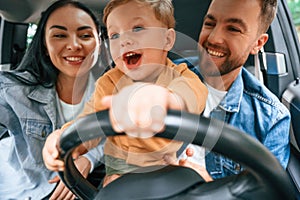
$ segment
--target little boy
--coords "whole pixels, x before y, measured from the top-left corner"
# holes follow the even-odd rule
[[[81,116],[109,108],[111,122],[115,131],[128,134],[108,138],[105,143],[104,151],[105,155],[106,175],[103,187],[121,175],[143,167],[166,164],[163,156],[177,160],[176,153],[183,143],[149,136],[164,129],[164,117],[168,108],[185,110],[192,113],[200,114],[204,108],[207,96],[207,89],[195,74],[188,69],[186,64],[175,65],[166,56],[173,46],[176,38],[174,27],[175,23],[172,0],[110,0],[104,11],[103,20],[107,27],[111,56],[117,66],[110,70],[97,80],[95,92],[91,100],[87,103]],[[58,154],[54,146],[47,140],[45,146],[44,160],[47,167],[51,170],[63,170],[63,163],[57,160]],[[86,144],[89,148],[97,145],[99,141],[93,141]],[[52,160],[48,159],[48,155],[52,157]],[[52,137],[58,137],[59,133]],[[71,122],[63,127],[68,126]]]

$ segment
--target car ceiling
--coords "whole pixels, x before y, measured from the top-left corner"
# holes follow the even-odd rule
[[[189,0],[188,4],[183,0],[172,0],[175,10],[176,26],[176,30],[189,36],[194,40],[198,40],[198,35],[202,25],[203,16],[207,9],[210,2],[210,0],[201,0],[201,4],[198,0]],[[35,23],[39,20],[41,12],[45,10],[54,0],[0,0],[0,14],[5,20],[10,22],[27,23]],[[94,10],[95,14],[101,19],[101,16],[103,9],[109,0],[78,0]],[[187,48],[184,44],[182,48]]]
[[[12,22],[18,22],[22,23],[37,22],[40,16],[40,13],[48,7],[54,0],[1,0],[0,3],[0,15],[6,20]],[[109,0],[80,0],[78,1],[82,2],[95,11],[95,13],[101,13],[102,10],[105,5]]]

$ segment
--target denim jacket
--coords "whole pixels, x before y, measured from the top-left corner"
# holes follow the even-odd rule
[[[41,199],[49,194],[54,188],[56,184],[49,184],[48,180],[52,178],[57,174],[46,169],[42,157],[42,150],[47,136],[56,129],[61,127],[65,122],[59,116],[56,103],[56,94],[55,87],[47,88],[40,85],[32,86],[27,85],[17,79],[9,73],[5,72],[0,72],[0,130],[8,129],[9,137],[3,137],[0,141],[0,199],[30,199]],[[95,164],[100,157],[102,150],[99,146],[99,149],[95,149],[94,154],[87,155],[88,159]],[[18,75],[21,79],[28,81],[35,81],[33,76],[26,72],[19,72]],[[92,87],[88,88],[87,99],[93,91],[94,83]],[[6,132],[2,130],[0,134]]]
[[[290,113],[284,105],[280,103],[279,99],[272,93],[251,74],[247,70],[243,68],[241,72],[230,88],[227,94],[218,106],[211,112],[210,117],[218,119],[234,126],[257,139],[272,152],[284,168],[286,168],[290,155],[289,142]],[[206,156],[206,168],[214,179],[240,173],[244,169],[241,165],[223,156],[217,154],[213,152],[209,152]]]

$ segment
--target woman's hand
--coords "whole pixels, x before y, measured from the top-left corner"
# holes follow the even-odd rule
[[[45,165],[49,170],[54,171],[63,171],[65,166],[63,161],[59,159],[59,152],[58,147],[59,139],[63,131],[62,129],[58,129],[51,133],[47,138],[44,146],[42,152],[43,158]],[[72,159],[76,159],[81,155],[87,152],[86,144],[84,143],[74,149],[72,153]],[[100,142],[97,140],[95,140],[94,144],[98,144]]]
[[[56,200],[57,199],[71,200],[75,199],[76,196],[70,191],[60,179],[57,175],[56,177],[50,180],[49,179],[49,183],[55,183],[59,182],[55,190],[51,196],[50,199]],[[83,156],[80,157],[74,161],[75,164],[80,173],[86,178],[88,176],[91,166],[90,161],[86,158]]]
[[[59,139],[62,133],[62,131],[63,130],[59,129],[51,133],[47,138],[44,146],[42,152],[43,158],[45,165],[49,170],[56,171],[63,171],[64,169],[64,163],[63,161],[59,159],[59,152],[57,147]]]

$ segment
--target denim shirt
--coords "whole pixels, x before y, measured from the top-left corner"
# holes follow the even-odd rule
[[[226,95],[219,105],[211,112],[210,117],[218,119],[234,126],[257,139],[272,152],[284,168],[286,168],[289,158],[290,153],[289,140],[290,114],[288,110],[279,100],[276,96],[272,93],[251,74],[247,70],[243,68]],[[206,167],[211,176],[215,179],[239,173],[243,170],[243,166],[225,157],[213,152],[209,152],[206,156]]]
[[[0,199],[19,199],[23,200],[30,197],[32,199],[41,199],[49,194],[54,188],[56,184],[49,184],[48,181],[57,175],[56,172],[48,171],[44,164],[42,156],[42,150],[47,136],[65,123],[59,116],[56,103],[56,92],[55,87],[47,88],[40,85],[30,86],[22,83],[9,73],[4,72],[0,72],[0,126],[2,130],[4,129],[8,130],[9,137],[2,138],[0,141]],[[33,76],[26,72],[19,72],[18,76],[24,80],[29,81],[35,81]],[[88,157],[92,162],[96,163],[99,158],[99,152],[103,150],[97,149],[95,154]],[[94,88],[88,88],[88,93],[87,98],[93,92]]]

